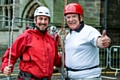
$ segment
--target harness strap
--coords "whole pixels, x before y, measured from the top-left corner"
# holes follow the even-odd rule
[[[80,71],[87,70],[99,67],[99,65],[94,66],[89,68],[81,69],[74,69],[67,67],[66,66],[67,71]]]
[[[37,80],[50,80],[47,78],[37,78],[31,74],[21,71],[20,71],[18,75],[19,77],[24,79],[25,78],[29,79],[28,80],[32,78],[32,79]]]

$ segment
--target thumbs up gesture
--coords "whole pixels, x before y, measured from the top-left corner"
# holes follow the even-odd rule
[[[110,43],[111,43],[111,39],[106,35],[106,30],[103,30],[102,35],[98,40],[97,43],[98,41],[97,45],[98,43],[98,47],[103,48],[105,48],[109,47]]]
[[[105,37],[106,35],[106,30],[103,30],[102,35],[102,37]]]

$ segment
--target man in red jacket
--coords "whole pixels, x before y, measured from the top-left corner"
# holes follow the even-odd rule
[[[61,56],[58,54],[57,45],[54,39],[49,35],[47,30],[49,22],[50,22],[50,14],[49,9],[43,6],[36,8],[34,15],[34,23],[36,24],[35,29],[27,29],[25,32],[18,36],[18,37],[12,45],[11,47],[12,51],[9,47],[6,51],[3,57],[2,58],[2,71],[5,76],[9,76],[12,72],[14,68],[15,67],[13,67],[16,62],[17,59],[20,58],[20,62],[19,67],[20,71],[18,75],[18,80],[50,80],[51,77],[53,72],[54,66],[60,67],[61,65]],[[11,51],[11,57],[9,60],[10,51]],[[10,60],[10,65],[8,65],[8,63]]]

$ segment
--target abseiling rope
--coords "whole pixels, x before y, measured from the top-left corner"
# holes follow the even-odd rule
[[[64,45],[64,41],[66,36],[65,23],[65,18],[63,13],[63,24],[61,28],[60,35],[61,35],[60,38],[61,36],[60,44],[61,42],[62,53],[62,59],[61,72],[61,79],[64,80],[65,80],[66,75],[65,77],[64,64],[65,60],[64,59],[65,52]],[[64,8],[65,8],[67,4],[67,0],[64,0]],[[64,9],[63,8],[63,10],[64,10]],[[63,12],[64,14],[64,11]],[[63,41],[61,41],[61,40],[62,40]]]
[[[12,21],[12,25],[10,29],[10,51],[9,55],[8,66],[10,66],[10,62],[11,58],[12,48],[13,36],[13,31],[14,23],[15,15],[14,17],[15,11],[15,0],[13,0],[13,7],[12,5],[13,9]],[[10,80],[10,77],[8,77],[8,80]]]
[[[10,64],[11,55],[12,51],[12,47],[13,37],[13,33],[14,21],[15,17],[14,19],[15,7],[15,0],[13,0],[13,13],[12,24],[10,32],[12,32],[10,34],[11,38],[10,36],[11,40],[10,38],[10,51],[9,56],[8,67]]]

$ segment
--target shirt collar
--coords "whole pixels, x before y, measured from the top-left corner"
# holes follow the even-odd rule
[[[84,26],[84,21],[80,22],[80,24],[81,24],[79,28],[74,30],[74,31],[79,32],[81,31]],[[70,28],[70,34],[72,30]]]

